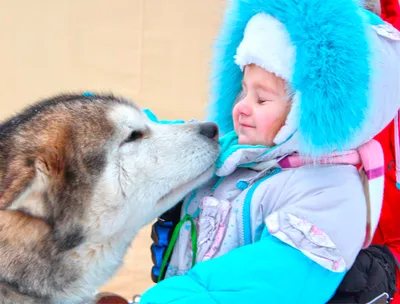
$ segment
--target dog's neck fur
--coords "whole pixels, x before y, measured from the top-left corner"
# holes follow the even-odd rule
[[[83,275],[68,288],[65,293],[60,293],[55,296],[54,303],[62,302],[63,303],[76,303],[83,300],[87,301],[91,300],[103,284],[114,275],[123,262],[123,259],[131,243],[137,232],[133,230],[130,231],[126,230],[109,238],[107,242],[102,241],[101,243],[91,242],[82,244],[68,253],[70,260],[79,260],[84,261],[82,272]],[[85,290],[82,290],[82,286],[85,286]]]

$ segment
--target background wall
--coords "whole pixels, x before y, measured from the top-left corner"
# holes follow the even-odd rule
[[[160,118],[169,119],[203,118],[208,97],[208,82],[212,45],[222,16],[225,0],[203,0],[199,1],[177,0],[38,0],[34,1],[20,0],[0,0],[0,85],[0,119],[7,117],[27,105],[50,95],[68,91],[83,90],[113,93],[131,98],[141,106],[151,108]],[[147,226],[136,239],[126,259],[126,263],[115,278],[102,289],[130,297],[136,293],[141,293],[151,285],[150,274],[150,230]]]

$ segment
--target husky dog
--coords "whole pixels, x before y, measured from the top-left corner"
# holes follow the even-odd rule
[[[110,278],[121,264],[128,247],[138,230],[179,201],[189,192],[209,179],[214,172],[214,164],[219,153],[217,127],[214,123],[160,124],[150,121],[137,106],[125,99],[102,95],[87,96],[79,95],[61,95],[38,103],[0,125],[0,303],[91,303],[98,288]]]

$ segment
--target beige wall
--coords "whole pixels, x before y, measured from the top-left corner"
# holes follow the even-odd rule
[[[88,90],[111,91],[133,98],[142,106],[150,107],[165,118],[190,118],[194,116],[200,118],[204,116],[204,108],[207,98],[207,85],[212,39],[216,33],[223,7],[223,0],[204,0],[198,1],[176,0],[38,0],[34,1],[18,0],[0,0],[0,39],[1,43],[0,70],[0,79],[2,86],[0,93],[1,118],[40,98],[63,91],[78,90]]]
[[[178,0],[38,0],[0,0],[0,39],[1,43],[0,58],[0,120],[12,114],[26,105],[55,93],[78,90],[110,91],[130,97],[143,107],[149,107],[160,117],[167,119],[178,118],[189,119],[193,117],[203,119],[208,95],[208,79],[212,40],[216,33],[223,12],[224,0],[204,0],[198,1]],[[128,256],[126,265],[105,289],[131,297],[134,293],[144,291],[150,284],[150,230],[147,226],[140,234]]]

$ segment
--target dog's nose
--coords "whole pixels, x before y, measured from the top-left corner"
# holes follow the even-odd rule
[[[200,134],[201,134],[211,139],[218,139],[218,127],[215,123],[207,122],[200,125]]]

